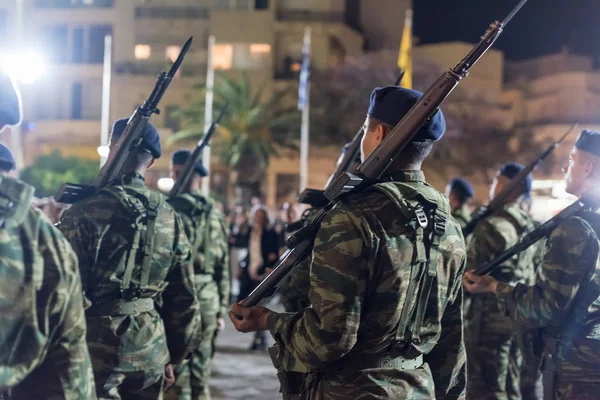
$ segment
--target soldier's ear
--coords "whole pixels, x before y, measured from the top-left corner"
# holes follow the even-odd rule
[[[150,169],[155,163],[156,159],[152,158],[154,159],[151,159],[149,163],[147,165],[147,169]]]
[[[382,124],[378,124],[375,131],[375,137],[377,138],[378,142],[381,142],[385,137],[387,133],[387,131],[386,127]]]

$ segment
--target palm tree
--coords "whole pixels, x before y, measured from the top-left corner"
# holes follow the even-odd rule
[[[246,73],[239,79],[229,78],[219,74],[215,78],[213,109],[215,118],[222,107],[228,102],[228,110],[220,123],[220,127],[213,140],[212,147],[220,162],[230,170],[230,180],[239,190],[236,201],[249,200],[251,195],[261,195],[261,187],[265,180],[265,171],[271,157],[279,155],[277,150],[283,148],[297,150],[298,146],[299,114],[294,104],[287,97],[291,88],[276,90],[266,97],[267,86],[263,84],[255,91],[252,87],[252,81]],[[178,113],[182,118],[183,131],[178,132],[169,139],[168,144],[185,141],[199,140],[204,135],[204,109],[206,86],[200,85],[196,87],[199,91],[198,99]]]

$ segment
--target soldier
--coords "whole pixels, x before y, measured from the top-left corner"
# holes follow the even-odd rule
[[[495,297],[486,293],[469,297],[471,301],[466,317],[467,323],[466,336],[468,371],[468,397],[475,399],[520,399],[519,380],[519,369],[521,365],[521,353],[519,352],[517,338],[509,319],[497,310]],[[534,225],[532,219],[520,206],[519,199],[531,190],[532,176],[528,175],[526,181],[509,196],[502,210],[487,217],[478,224],[469,240],[467,265],[470,270],[492,259],[516,243],[521,235],[533,229]],[[530,283],[533,277],[533,252],[529,250],[506,262],[493,276],[507,284]],[[522,170],[523,166],[517,163],[507,163],[499,169],[490,190],[490,198],[496,196],[510,180]]]
[[[166,204],[163,196],[146,188],[144,184],[144,175],[161,153],[158,131],[149,123],[145,128],[141,146],[130,155],[123,168],[123,174],[96,194],[77,203],[64,213],[60,228],[71,243],[78,257],[84,292],[91,305],[86,311],[88,327],[87,340],[94,371],[98,396],[103,399],[161,399],[166,365],[180,363],[197,345],[196,333],[199,321],[199,306],[195,296],[194,277],[189,243],[185,235],[182,222],[170,205]],[[115,143],[126,127],[127,119],[116,121],[112,132],[111,143]],[[167,367],[167,378],[171,378],[172,370]]]
[[[571,217],[559,224],[550,235],[542,263],[537,273],[534,285],[530,286],[519,284],[513,287],[488,276],[478,276],[473,273],[466,274],[463,282],[469,292],[494,294],[501,312],[520,326],[528,328],[541,328],[544,347],[544,399],[596,399],[600,391],[600,326],[597,319],[600,314],[600,251],[598,210],[589,208],[583,210],[580,215]],[[583,130],[570,153],[568,163],[563,169],[567,192],[579,197],[597,190],[597,183],[600,178],[600,133]]]
[[[474,196],[474,190],[471,184],[466,180],[462,178],[453,178],[446,187],[445,195],[448,197],[453,216],[463,229],[467,226],[471,219],[471,211],[469,207],[469,202]]]
[[[451,218],[448,200],[425,181],[420,165],[445,131],[445,120],[440,110],[421,128],[382,177],[381,181],[365,191],[351,195],[338,203],[322,221],[315,241],[310,272],[309,307],[295,314],[276,313],[262,307],[233,306],[230,316],[237,330],[245,332],[268,328],[279,345],[279,359],[284,370],[306,374],[301,398],[354,399],[360,398],[421,399],[445,399],[464,398],[465,382],[465,358],[461,307],[463,294],[460,285],[467,254],[459,225]],[[372,94],[361,147],[363,161],[422,96],[420,92],[393,86],[375,89]]]
[[[168,201],[180,216],[183,222],[184,229],[191,244],[197,297],[200,303],[201,321],[200,331],[202,340],[200,347],[194,351],[192,357],[175,367],[176,382],[174,386],[168,390],[166,397],[182,399],[210,399],[208,382],[210,375],[210,363],[213,352],[213,343],[217,330],[224,328],[224,317],[229,306],[229,294],[230,288],[228,254],[228,228],[224,216],[215,206],[215,201],[200,194],[201,178],[208,175],[207,171],[200,160],[195,169],[196,174],[189,187],[185,189],[185,193]],[[172,179],[177,180],[182,169],[190,155],[190,151],[182,150],[172,154],[171,175]]]
[[[34,188],[20,181],[9,177],[5,174],[15,168],[14,158],[6,147],[0,143],[0,290],[1,294],[0,334],[0,395],[12,399],[96,399],[91,363],[85,339],[86,329],[82,291],[76,256],[64,237],[41,212],[31,206]],[[9,77],[0,72],[0,132],[8,125],[18,124],[20,120],[20,103],[19,96]]]

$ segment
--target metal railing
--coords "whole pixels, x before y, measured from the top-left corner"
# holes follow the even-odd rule
[[[278,20],[285,21],[306,21],[313,22],[336,23],[342,23],[345,21],[345,17],[344,13],[340,12],[336,12],[304,10],[280,10],[277,14]]]
[[[136,7],[135,12],[136,18],[161,19],[175,19],[179,18],[200,19],[208,19],[208,9],[205,7]]]
[[[76,9],[87,8],[112,8],[114,5],[114,0],[35,0],[33,5],[37,8],[72,8]]]

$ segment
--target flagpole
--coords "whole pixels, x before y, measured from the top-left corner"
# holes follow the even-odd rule
[[[100,137],[100,146],[103,150],[103,154],[100,155],[100,168],[104,165],[107,160],[107,153],[106,151],[108,147],[110,124],[110,93],[111,85],[112,63],[112,35],[105,35],[105,45],[103,69],[102,94],[101,128]]]
[[[207,71],[206,84],[204,127],[204,132],[207,132],[212,123],[213,104],[214,78],[213,53],[216,39],[214,35],[210,35],[208,41]],[[210,186],[211,150],[210,145],[207,145],[203,150],[202,161],[209,174],[202,180],[202,192],[205,196],[209,196]]]
[[[300,82],[299,95],[299,107],[302,112],[301,139],[300,154],[300,193],[307,188],[308,178],[308,164],[309,142],[309,125],[310,95],[310,79],[309,79],[311,36],[311,28],[306,26],[304,35],[303,60]]]

